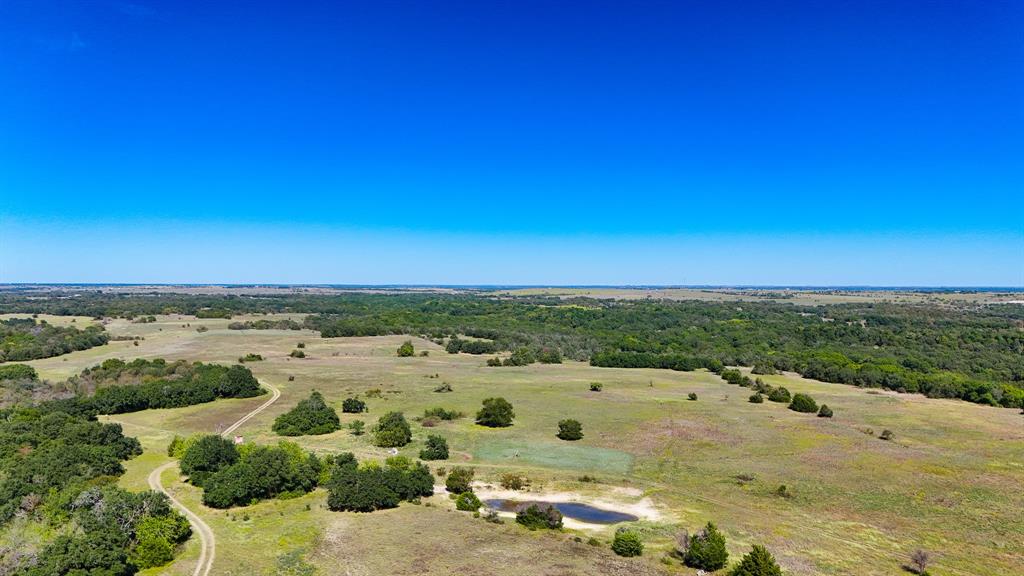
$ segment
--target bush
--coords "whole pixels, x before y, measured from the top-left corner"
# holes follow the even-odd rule
[[[340,429],[340,420],[335,410],[326,404],[322,395],[317,391],[313,391],[309,398],[301,401],[292,410],[277,417],[272,428],[275,433],[284,436],[319,435],[331,433]]]
[[[356,398],[347,398],[343,401],[342,408],[343,413],[361,413],[367,411],[366,403]]]
[[[831,418],[833,416],[833,412],[826,404],[822,404],[818,413],[819,417]]]
[[[507,472],[500,475],[499,482],[502,487],[509,490],[521,490],[525,488],[529,485],[529,481],[526,477],[516,473],[511,472]]]
[[[489,358],[486,362],[487,367],[502,367],[502,360],[498,357],[493,357],[495,358]]]
[[[579,421],[572,419],[567,419],[559,422],[557,437],[563,440],[572,441],[580,440],[583,436],[581,423]]]
[[[0,380],[37,380],[38,376],[36,370],[31,366],[23,364],[9,364],[0,366]]]
[[[771,402],[787,403],[791,402],[791,397],[790,393],[786,388],[782,387],[778,387],[771,390],[768,396],[768,400],[773,401]]]
[[[409,357],[414,356],[415,352],[413,345],[410,341],[406,340],[398,349],[396,354],[400,357]]]
[[[263,357],[259,354],[249,353],[244,356],[239,358],[237,362],[241,363],[259,361],[263,361]]]
[[[449,421],[461,418],[465,415],[461,412],[456,410],[449,410],[439,407],[431,408],[424,411],[424,419],[429,418],[435,418],[439,420]]]
[[[689,545],[684,555],[684,562],[687,566],[708,571],[714,571],[720,569],[726,565],[728,558],[724,536],[720,533],[712,522],[708,522],[705,528],[690,537]]]
[[[548,364],[558,364],[562,363],[562,357],[561,353],[558,349],[546,348],[540,351],[537,356],[537,360],[541,363]]]
[[[544,529],[558,529],[562,528],[562,515],[553,505],[544,505],[532,504],[518,511],[516,517],[516,522],[526,527],[531,530]]]
[[[306,346],[307,345],[303,342],[298,342],[295,346],[299,349],[304,349]]]
[[[760,392],[756,392],[756,393],[750,396],[748,400],[751,403],[763,403],[764,399]]]
[[[789,409],[795,411],[803,413],[814,413],[818,411],[818,406],[814,400],[808,395],[801,393],[796,393],[793,397],[789,405]]]
[[[461,494],[467,492],[472,492],[472,483],[475,473],[472,468],[460,467],[455,467],[447,474],[445,485],[448,492],[454,494]]]
[[[482,505],[478,497],[472,492],[464,492],[459,494],[455,501],[457,510],[464,511],[477,511]]]
[[[743,557],[740,563],[732,569],[729,576],[781,576],[782,572],[771,553],[766,550],[763,546],[758,545],[754,545],[751,551]]]
[[[421,460],[446,460],[449,456],[449,451],[446,439],[438,435],[429,435],[426,442],[426,447],[418,453]]]
[[[445,393],[452,392],[453,390],[450,384],[446,383],[442,383],[442,384],[435,388],[433,391],[437,393]]]
[[[483,401],[483,406],[476,416],[476,423],[480,425],[491,427],[504,427],[511,426],[514,418],[514,413],[512,405],[503,398],[500,397],[496,398],[488,398]]]
[[[365,423],[360,420],[353,420],[348,426],[353,436],[360,436],[364,434]]]
[[[893,439],[894,437],[894,433],[890,430],[885,428],[879,437],[880,439],[888,441]]]
[[[295,349],[297,350],[293,350],[290,354],[290,357],[297,358],[305,358],[306,356],[305,352],[303,350]]]
[[[688,400],[693,401],[697,401],[698,399],[698,395],[695,393],[692,392],[688,394]]]
[[[590,391],[598,392],[602,391],[603,387],[603,383],[592,382],[589,386]]]
[[[206,478],[224,468],[238,462],[239,454],[233,442],[218,435],[206,435],[201,437],[185,450],[179,465],[182,473],[189,477],[189,481],[198,486],[202,486]]]
[[[384,447],[399,447],[404,446],[411,441],[411,430],[409,425],[404,416],[401,412],[388,412],[382,417],[378,421],[374,428],[375,437],[374,442],[377,446]]]
[[[617,555],[625,557],[633,557],[641,555],[644,547],[639,535],[634,532],[627,530],[618,530],[615,535],[611,547]]]

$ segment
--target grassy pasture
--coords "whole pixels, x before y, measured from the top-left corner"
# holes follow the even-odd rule
[[[282,399],[238,430],[249,442],[275,442],[272,420],[316,389],[338,410],[346,396],[359,395],[370,406],[367,415],[342,414],[343,424],[358,418],[371,424],[387,410],[402,410],[410,418],[435,405],[463,411],[467,417],[426,429],[413,421],[414,440],[400,452],[415,457],[429,432],[448,438],[453,459],[432,466],[476,466],[478,479],[493,481],[505,470],[526,473],[535,488],[607,496],[614,488],[629,487],[652,499],[664,515],[662,522],[640,524],[648,548],[643,559],[618,560],[607,550],[573,542],[570,534],[531,534],[513,525],[496,526],[453,512],[445,496],[435,496],[426,504],[366,515],[332,513],[324,509],[325,492],[224,512],[201,507],[198,491],[166,474],[164,483],[210,524],[217,536],[216,574],[262,574],[271,571],[278,555],[298,549],[325,574],[451,574],[692,573],[686,568],[658,564],[678,526],[693,529],[712,519],[725,531],[734,561],[755,542],[771,548],[789,574],[895,574],[915,547],[938,553],[933,575],[1024,573],[1024,419],[1016,411],[916,396],[878,393],[786,375],[763,377],[794,392],[806,392],[835,409],[833,420],[792,412],[779,403],[748,404],[749,390],[726,384],[710,373],[594,368],[582,363],[485,368],[485,356],[449,355],[433,343],[413,338],[417,350],[429,350],[429,357],[397,358],[394,351],[407,337],[321,339],[308,331],[231,331],[227,321],[171,316],[149,325],[116,320],[106,327],[112,334],[144,336],[138,347],[124,341],[32,363],[44,378],[61,379],[108,358],[158,357],[229,363],[249,352],[261,354],[266,360],[247,364],[257,376],[281,388]],[[167,459],[163,452],[172,435],[217,431],[264,401],[261,397],[112,417],[143,442],[146,454],[128,463],[123,486],[144,489],[148,472]],[[361,458],[384,458],[387,452],[345,431],[295,440],[321,453],[353,451]],[[472,418],[483,398],[502,395],[515,405],[516,425],[498,431],[475,426]],[[557,420],[569,417],[582,421],[585,438],[572,444],[555,439]],[[166,574],[190,574],[198,548],[193,541]],[[288,358],[298,341],[306,342],[306,359]],[[452,393],[432,392],[442,381],[453,385]],[[895,432],[892,442],[877,438],[884,428]],[[589,382],[602,382],[603,392],[590,392]],[[608,544],[611,528],[594,534]],[[599,483],[579,482],[583,474],[598,477]],[[791,497],[775,494],[784,483]]]

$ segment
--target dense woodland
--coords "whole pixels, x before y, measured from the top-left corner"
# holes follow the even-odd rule
[[[619,301],[541,297],[516,298],[477,294],[367,294],[258,296],[123,295],[83,292],[74,298],[32,298],[17,292],[0,294],[0,311],[130,317],[170,312],[223,316],[242,313],[309,312],[304,325],[328,337],[404,334],[420,334],[446,344],[452,352],[487,353],[510,350],[516,358],[537,358],[545,350],[570,359],[588,360],[596,366],[651,367],[684,370],[722,365],[759,366],[771,370],[790,370],[825,381],[964,399],[985,404],[1024,408],[1024,305],[995,305],[960,308],[927,304],[891,304],[881,303],[804,306],[778,302],[719,302],[655,300]]]
[[[0,321],[0,362],[13,361],[23,361],[56,356],[105,344],[110,339],[102,326],[91,326],[81,329],[73,326],[59,327],[46,322],[28,318],[24,319],[14,318]]]

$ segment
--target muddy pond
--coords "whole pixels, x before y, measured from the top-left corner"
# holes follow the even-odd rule
[[[602,509],[582,503],[573,502],[522,501],[506,499],[489,499],[484,501],[485,505],[493,509],[504,512],[516,512],[533,504],[541,506],[552,505],[566,517],[582,522],[594,524],[613,524],[621,522],[637,521],[638,517],[630,514]]]

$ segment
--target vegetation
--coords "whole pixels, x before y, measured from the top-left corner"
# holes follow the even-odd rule
[[[790,403],[792,399],[789,390],[784,387],[779,387],[771,390],[768,396],[769,401],[781,403]]]
[[[373,430],[375,435],[374,443],[378,446],[383,447],[399,447],[404,446],[411,441],[411,430],[407,421],[402,413],[393,411],[387,413],[379,419]]]
[[[0,380],[38,380],[38,376],[36,370],[31,366],[23,364],[9,364],[5,365],[0,365]]]
[[[759,392],[755,392],[754,394],[749,397],[748,401],[751,403],[763,403],[764,401],[762,394]]]
[[[365,402],[356,398],[347,398],[343,401],[342,408],[343,413],[362,413],[367,411],[367,406]]]
[[[635,532],[628,530],[621,529],[616,532],[612,543],[611,548],[615,554],[625,557],[634,557],[642,555],[644,545],[639,535]]]
[[[546,529],[561,529],[563,522],[563,515],[552,505],[546,505],[530,504],[530,505],[518,511],[516,515],[516,522],[531,530]]]
[[[425,448],[419,452],[419,458],[422,460],[446,460],[449,456],[449,451],[447,441],[442,436],[436,435],[429,435],[427,439]]]
[[[304,351],[299,349],[295,349],[288,355],[293,358],[301,359],[306,357],[306,355]]]
[[[455,467],[447,474],[445,485],[448,492],[454,494],[461,494],[467,492],[472,492],[472,483],[474,476],[474,469],[465,467]]]
[[[602,391],[603,387],[602,383],[595,382],[591,382],[589,386],[590,391],[598,392]]]
[[[698,396],[696,393],[692,392],[688,394],[688,400],[692,401],[696,401],[698,400]]]
[[[43,321],[37,321],[31,318],[13,318],[8,320],[0,320],[0,363],[24,361],[51,357],[87,349],[105,344],[110,340],[102,326],[95,325],[82,329],[72,326],[55,326]]]
[[[831,408],[829,408],[827,404],[822,404],[818,412],[819,417],[831,418],[833,416],[833,412]]]
[[[438,420],[449,421],[455,420],[463,417],[465,415],[461,412],[456,410],[451,410],[440,407],[434,407],[424,411],[423,419],[434,418]]]
[[[503,488],[511,490],[524,490],[529,484],[529,479],[526,477],[520,474],[512,472],[507,472],[500,475],[499,482],[502,487]]]
[[[455,501],[457,510],[464,511],[470,511],[475,512],[482,506],[480,499],[472,492],[463,492],[458,495]]]
[[[406,341],[397,349],[397,355],[400,357],[411,357],[415,355],[414,347],[411,341]]]
[[[819,408],[816,402],[808,394],[798,393],[793,396],[788,408],[793,411],[805,413],[814,413],[818,412]]]
[[[335,410],[327,405],[321,393],[313,390],[309,398],[301,401],[291,410],[277,417],[272,428],[275,433],[284,436],[318,435],[331,433],[340,429],[340,420]]]
[[[204,435],[192,442],[185,448],[179,464],[182,473],[187,476],[192,484],[202,486],[211,475],[226,467],[233,465],[239,460],[239,453],[233,442],[218,435]],[[169,453],[178,451],[175,445],[176,437],[169,448]]]
[[[234,506],[243,506],[263,499],[295,496],[311,491],[317,486],[323,466],[322,462],[312,453],[304,453],[298,445],[290,442],[282,441],[276,447],[244,445],[238,450],[239,457],[236,462],[222,467],[207,476],[202,483],[204,504],[216,508],[228,508]]]
[[[562,440],[573,441],[579,440],[583,438],[582,426],[579,421],[572,419],[566,419],[560,421],[558,424],[559,431],[558,429],[557,437]]]
[[[239,358],[238,362],[241,363],[249,362],[262,361],[263,359],[262,355],[253,353],[249,353],[244,356]]]
[[[302,324],[293,320],[289,319],[272,320],[268,319],[260,319],[255,321],[233,322],[228,325],[228,328],[232,330],[269,330],[273,329],[286,330],[302,330]]]
[[[495,398],[488,398],[483,401],[483,407],[478,412],[476,416],[476,423],[483,426],[492,427],[506,427],[511,426],[515,415],[511,404],[503,398],[499,397]]]
[[[426,466],[421,463],[413,463],[406,458],[398,456],[387,459],[384,466],[374,462],[360,465],[351,453],[345,453],[336,458],[328,484],[328,509],[336,511],[370,512],[376,510],[396,507],[402,501],[413,501],[433,493],[433,478]]]
[[[708,571],[714,571],[723,568],[729,559],[725,544],[725,538],[712,522],[708,522],[704,529],[692,535],[689,539],[684,555],[684,562],[687,566]]]
[[[353,420],[348,426],[353,436],[360,436],[364,434],[365,424],[362,420]]]
[[[765,547],[758,545],[754,545],[751,551],[743,556],[739,564],[730,571],[730,576],[782,576],[782,572],[771,553]]]

